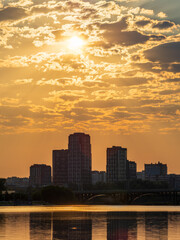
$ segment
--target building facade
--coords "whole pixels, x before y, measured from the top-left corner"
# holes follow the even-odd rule
[[[61,150],[53,150],[53,184],[55,185],[67,187],[68,185],[68,151],[67,149],[63,150],[65,149]]]
[[[35,164],[30,167],[30,174],[29,181],[31,186],[46,186],[51,184],[51,166],[48,166],[44,164]]]
[[[107,171],[107,182],[110,183],[116,183],[122,181],[126,181],[127,179],[127,149],[119,146],[114,146],[111,148],[107,148],[107,163],[106,167]]]
[[[127,180],[132,180],[137,179],[137,167],[136,162],[127,160],[127,164],[126,168],[127,172]]]
[[[180,175],[176,174],[169,174],[168,177],[169,187],[172,189],[180,190]]]
[[[145,180],[154,181],[159,180],[159,178],[166,178],[167,176],[167,164],[163,164],[159,162],[154,164],[153,163],[149,164],[145,164]]]
[[[140,172],[137,172],[137,179],[144,181],[145,179],[145,171],[144,170]]]
[[[74,133],[69,136],[68,148],[69,152],[68,157],[68,180],[69,186],[73,186],[78,189],[82,189],[86,186],[91,184],[91,149],[90,136],[86,134],[82,133]]]
[[[6,187],[10,187],[11,189],[16,188],[27,188],[29,185],[29,178],[25,178],[13,177],[8,177],[6,180]]]
[[[104,171],[92,171],[92,184],[95,185],[97,183],[106,183],[106,172]]]

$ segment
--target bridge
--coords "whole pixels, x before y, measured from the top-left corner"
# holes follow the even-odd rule
[[[131,204],[135,203],[138,199],[145,197],[158,197],[162,199],[166,202],[170,204],[170,203],[176,205],[180,204],[180,189],[139,189],[117,190],[113,189],[111,190],[90,190],[74,191],[75,196],[82,202],[90,203],[92,201],[91,200],[102,197],[110,197],[114,199],[114,203],[119,204]]]

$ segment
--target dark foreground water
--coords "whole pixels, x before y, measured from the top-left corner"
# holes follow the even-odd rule
[[[64,206],[59,207],[0,207],[0,239],[7,240],[137,240],[141,239],[150,240],[180,240],[180,207],[171,207],[167,206],[163,207],[129,206]]]

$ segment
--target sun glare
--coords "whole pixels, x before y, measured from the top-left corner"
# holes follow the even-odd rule
[[[77,50],[81,49],[84,44],[84,41],[80,38],[76,36],[75,36],[70,39],[69,40],[68,48],[72,50]]]

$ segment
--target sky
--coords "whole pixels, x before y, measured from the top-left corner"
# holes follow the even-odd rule
[[[29,176],[29,166],[35,163],[52,165],[52,149],[67,149],[68,141],[68,135],[75,132],[82,132],[90,134],[92,147],[92,170],[106,170],[106,148],[114,145],[127,148],[128,159],[137,162],[138,171],[144,170],[144,163],[154,163],[159,161],[167,164],[169,173],[180,173],[180,50],[180,0],[121,0],[113,1],[67,0],[63,1],[53,0],[0,0],[0,177]]]

